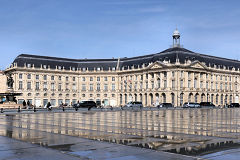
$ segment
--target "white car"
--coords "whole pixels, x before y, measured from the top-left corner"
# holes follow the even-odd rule
[[[138,108],[142,108],[143,107],[142,102],[138,102],[136,101],[134,102],[129,102],[124,106],[127,107]]]
[[[200,108],[200,104],[199,103],[187,102],[185,103],[184,103],[183,107],[186,108]]]

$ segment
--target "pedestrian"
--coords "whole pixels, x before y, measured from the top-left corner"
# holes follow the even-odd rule
[[[26,108],[26,101],[24,100],[22,104],[23,104],[23,108]]]
[[[51,108],[51,104],[52,103],[48,102],[46,108],[47,106],[48,111],[49,110],[53,109]]]
[[[28,99],[27,103],[27,107],[29,110],[30,106],[30,101]]]

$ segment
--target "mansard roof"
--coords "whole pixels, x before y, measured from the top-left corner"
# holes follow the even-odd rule
[[[226,69],[230,69],[234,68],[239,69],[240,67],[240,61],[229,59],[218,57],[202,54],[196,53],[187,49],[178,47],[174,47],[165,50],[161,52],[155,54],[151,54],[147,55],[128,58],[110,59],[74,59],[54,57],[43,56],[24,54],[19,55],[14,61],[13,63],[17,63],[18,66],[22,67],[28,64],[35,65],[33,66],[39,68],[43,65],[50,66],[50,68],[54,69],[58,66],[64,67],[67,71],[71,68],[88,68],[88,70],[93,70],[99,68],[106,70],[119,67],[120,69],[135,68],[142,68],[144,64],[146,66],[157,61],[162,61],[160,62],[166,61],[173,64],[177,62],[177,58],[182,65],[187,61],[197,61],[205,63],[206,66],[212,67],[216,66],[217,68],[221,68],[226,67]]]

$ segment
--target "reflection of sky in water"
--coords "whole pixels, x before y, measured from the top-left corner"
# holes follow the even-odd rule
[[[151,111],[128,111],[106,112],[93,112],[53,113],[21,114],[10,116],[0,115],[0,135],[2,135],[35,143],[42,145],[48,145],[49,141],[47,142],[41,139],[48,133],[52,133],[50,140],[55,142],[60,140],[58,136],[52,136],[55,134],[59,134],[82,137],[92,139],[129,145],[173,152],[182,152],[180,148],[184,148],[189,152],[211,147],[211,144],[215,144],[219,146],[228,145],[238,140],[240,128],[239,113],[240,109],[234,108],[236,109],[172,109],[166,110],[166,109]]]

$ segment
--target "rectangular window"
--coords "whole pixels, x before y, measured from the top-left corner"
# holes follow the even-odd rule
[[[47,88],[47,82],[44,82],[43,84],[43,88],[46,92]]]
[[[74,91],[78,90],[76,88],[76,84],[74,82],[72,85],[72,90]]]
[[[163,72],[164,76],[164,78],[167,78],[167,72]]]
[[[89,89],[91,91],[93,91],[93,84],[90,84]]]
[[[172,80],[172,87],[174,90],[175,86],[175,80]]]
[[[167,88],[167,80],[164,80],[164,88]]]
[[[69,79],[68,75],[66,78],[66,81],[70,80]]]
[[[208,89],[208,82],[206,82],[206,89]]]
[[[75,81],[77,79],[74,77],[72,77],[72,80]]]
[[[22,79],[22,74],[19,74],[19,79]]]
[[[69,91],[69,83],[66,83],[65,86],[66,90]]]
[[[100,81],[100,77],[97,77],[97,81]]]
[[[183,80],[181,78],[180,83],[180,88],[183,88]]]
[[[107,77],[104,77],[104,81],[107,81]]]
[[[39,82],[36,82],[36,90],[39,90]]]
[[[54,76],[51,76],[51,80],[54,80]]]
[[[39,80],[39,75],[36,75],[36,80]]]
[[[112,81],[115,81],[115,77],[112,77]]]
[[[97,91],[100,91],[100,83],[97,83]]]
[[[216,87],[215,87],[217,91],[218,87],[218,83],[216,81]]]
[[[82,84],[82,91],[86,91],[86,85],[84,84]]]
[[[51,90],[54,91],[55,87],[54,83],[51,83]]]
[[[31,74],[28,74],[27,77],[27,79],[31,79]]]
[[[113,83],[112,86],[112,91],[115,91],[115,83]]]
[[[19,81],[19,90],[22,90],[23,88],[23,86],[22,81]]]
[[[86,80],[85,77],[82,77],[82,81],[85,81]]]
[[[61,80],[61,76],[60,77],[59,75],[58,80]]]
[[[108,84],[104,84],[104,91],[107,91],[108,89]]]
[[[43,78],[45,80],[47,80],[47,75],[44,75]]]
[[[203,81],[200,81],[200,88],[203,88]]]
[[[191,86],[191,80],[188,80],[188,88],[192,87]]]
[[[31,90],[31,82],[27,82],[27,90]]]
[[[62,84],[60,82],[58,85],[58,91],[61,91],[62,89]]]
[[[90,77],[90,81],[93,81],[93,77]]]

